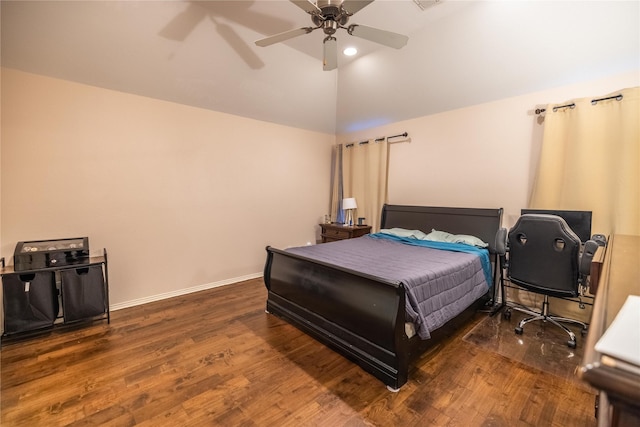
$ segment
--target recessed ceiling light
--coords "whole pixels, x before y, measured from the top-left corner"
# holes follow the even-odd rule
[[[356,54],[357,54],[357,49],[354,47],[348,47],[344,49],[343,53],[347,56],[352,56]]]

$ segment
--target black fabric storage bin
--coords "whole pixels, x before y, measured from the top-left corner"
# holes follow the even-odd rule
[[[72,269],[65,269],[60,271],[61,281],[63,316],[65,322],[91,318],[106,313],[103,271],[100,265]]]
[[[24,274],[7,274],[2,277],[5,334],[34,330],[53,326],[59,310],[58,297],[55,280],[55,274],[51,272],[37,272]]]

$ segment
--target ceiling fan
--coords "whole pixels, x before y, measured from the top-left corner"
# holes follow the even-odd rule
[[[406,45],[408,40],[407,36],[388,31],[357,24],[351,24],[346,26],[350,17],[363,8],[370,4],[374,0],[318,0],[314,2],[310,0],[289,0],[294,4],[302,9],[311,16],[314,27],[304,27],[288,31],[264,38],[255,42],[257,46],[264,47],[302,35],[307,34],[317,29],[322,29],[326,36],[323,42],[324,47],[323,54],[323,70],[328,71],[337,68],[337,39],[333,36],[338,29],[345,29],[348,34],[390,47],[399,49]]]

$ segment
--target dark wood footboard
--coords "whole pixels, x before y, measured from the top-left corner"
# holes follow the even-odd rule
[[[484,304],[484,297],[478,300],[462,313],[432,333],[431,340],[420,340],[416,335],[409,339],[405,331],[405,288],[402,283],[389,281],[370,275],[273,248],[268,246],[264,275],[264,280],[268,290],[267,311],[282,318],[354,362],[393,389],[398,389],[407,381],[409,366],[428,348],[460,326],[479,305]],[[452,233],[474,235],[488,243],[490,252],[495,255],[495,240],[501,221],[502,209],[451,208],[385,205],[382,214],[382,228],[398,227],[421,230],[428,233],[433,229],[444,230]]]
[[[404,332],[405,316],[405,290],[403,284],[390,282],[361,273],[330,265],[273,248],[267,247],[267,259],[265,267],[264,278],[268,290],[267,311],[286,320],[354,362],[392,388],[397,389],[407,381],[409,358],[409,339]]]

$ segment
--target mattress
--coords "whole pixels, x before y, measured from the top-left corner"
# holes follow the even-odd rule
[[[406,309],[406,320],[414,325],[416,332],[421,339],[428,339],[433,331],[462,312],[490,289],[480,256],[476,254],[423,247],[370,236],[364,236],[359,238],[286,249],[291,253],[371,275],[391,281],[401,281],[406,289],[407,300]]]

